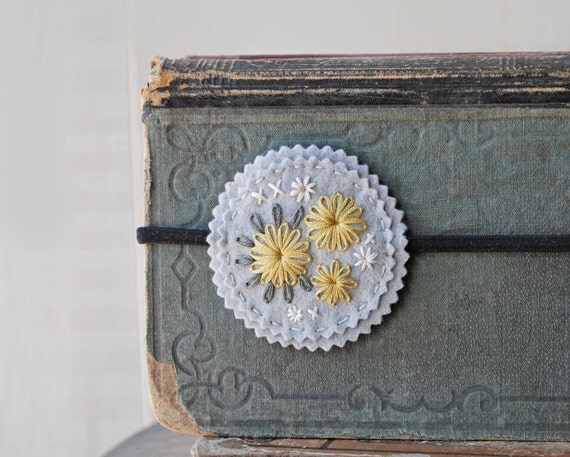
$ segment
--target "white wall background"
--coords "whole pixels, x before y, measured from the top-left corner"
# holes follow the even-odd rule
[[[570,50],[570,1],[457,1],[289,0],[285,2],[254,0],[245,1],[57,0],[0,0],[0,243],[0,456],[97,456],[152,421],[145,390],[143,358],[142,250],[134,244],[134,228],[142,223],[141,192],[142,147],[139,118],[138,89],[147,79],[147,60],[155,54],[175,57],[190,54],[369,53]]]

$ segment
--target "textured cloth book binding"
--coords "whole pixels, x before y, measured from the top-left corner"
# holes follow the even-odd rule
[[[152,402],[157,416],[164,425],[181,432],[243,437],[560,441],[570,440],[570,329],[570,56],[566,54],[493,54],[460,56],[273,57],[152,59],[150,84],[142,90],[146,153],[145,224],[137,233],[147,252],[148,363]]]

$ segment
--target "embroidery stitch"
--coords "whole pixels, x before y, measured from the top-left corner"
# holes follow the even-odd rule
[[[293,323],[297,324],[301,322],[303,318],[303,314],[301,310],[296,306],[295,305],[287,309],[287,316]]]
[[[372,253],[370,247],[366,248],[366,249],[362,246],[360,246],[360,251],[352,254],[357,258],[357,262],[353,265],[356,267],[360,266],[362,272],[366,269],[372,270],[373,266],[376,262],[376,257],[378,256],[378,252]]]
[[[351,270],[350,266],[340,267],[339,263],[336,259],[331,262],[330,268],[324,265],[318,265],[316,275],[311,278],[311,283],[318,289],[314,297],[320,301],[326,301],[334,307],[339,300],[347,302],[351,302],[351,297],[347,291],[357,287],[358,283],[350,277]]]
[[[294,216],[292,224],[291,223],[292,228],[296,229],[299,225],[302,220],[303,220],[304,214],[304,207],[301,206],[296,212]]]
[[[274,296],[275,288],[273,284],[271,283],[269,283],[266,287],[263,296],[264,301],[267,303],[271,302]]]
[[[318,312],[318,308],[316,307],[312,308],[314,309],[308,309],[307,311],[309,314],[312,320],[315,320],[319,318],[320,316]]]
[[[319,199],[319,204],[309,207],[309,213],[305,218],[305,222],[309,228],[307,236],[315,241],[318,248],[326,248],[330,252],[339,249],[343,251],[347,250],[350,244],[360,242],[360,238],[359,234],[367,229],[367,225],[362,217],[363,209],[362,207],[354,203],[354,196],[345,197],[339,192],[337,192],[330,197],[322,195]]]
[[[307,273],[305,265],[311,261],[311,257],[308,253],[309,245],[308,241],[302,241],[300,229],[291,229],[288,223],[283,223],[278,227],[273,224],[266,225],[264,233],[259,232],[254,235],[254,245],[249,252],[253,261],[250,267],[251,272],[261,274],[261,283],[266,284],[270,282],[277,288],[282,287],[285,283],[291,285],[297,284],[299,276]]]
[[[302,181],[300,177],[295,178],[294,182],[290,183],[293,190],[291,190],[290,195],[297,198],[297,202],[300,203],[301,201],[308,202],[311,198],[311,194],[315,194],[315,189],[314,191],[315,183],[310,183],[310,176],[306,176]]]
[[[250,216],[250,222],[253,227],[258,231],[263,232],[264,230],[264,225],[260,215],[256,213]]]
[[[373,234],[368,233],[367,235],[366,233],[366,238],[364,242],[365,245],[371,244],[375,244],[375,235]]]
[[[257,200],[258,207],[262,205],[263,201],[267,201],[267,199],[263,194],[263,188],[259,188],[259,191],[257,192],[253,192],[252,191],[251,196]]]
[[[259,274],[256,274],[245,283],[246,287],[250,288],[251,287],[256,285],[259,284],[261,277]]]
[[[252,240],[245,236],[238,236],[236,240],[239,244],[245,247],[249,247],[250,248],[254,246],[254,244]]]
[[[276,203],[272,209],[273,223],[264,225],[259,214],[253,214],[249,220],[257,231],[251,240],[245,236],[237,236],[236,241],[243,246],[250,247],[248,256],[240,256],[235,263],[239,265],[249,265],[249,270],[256,274],[244,283],[247,288],[260,284],[266,285],[263,295],[263,299],[267,304],[273,299],[276,288],[282,288],[283,296],[286,303],[292,303],[294,296],[293,287],[298,281],[304,290],[310,291],[312,287],[308,279],[304,276],[307,272],[305,266],[313,259],[308,252],[309,246],[309,241],[301,239],[301,230],[282,220],[282,207]],[[303,214],[302,206],[296,213],[294,219],[299,219]]]
[[[285,195],[285,194],[280,188],[280,186],[282,181],[283,180],[279,179],[276,184],[268,183],[267,185],[274,191],[273,196],[274,200],[279,195]]]

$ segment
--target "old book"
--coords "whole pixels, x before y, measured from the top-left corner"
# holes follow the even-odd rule
[[[174,430],[212,435],[274,437],[438,439],[569,440],[570,434],[570,376],[569,337],[570,261],[567,238],[570,233],[570,56],[566,54],[500,55],[153,59],[150,84],[142,92],[147,153],[146,226],[138,235],[147,244],[148,360],[152,402],[159,421]],[[302,237],[296,248],[296,266],[279,276],[260,258],[261,242],[281,226],[283,237]],[[319,218],[327,211],[347,216],[351,229],[328,237]],[[300,167],[316,164],[309,172],[263,181],[283,158]],[[337,189],[349,179],[368,188],[374,205]],[[239,225],[246,238],[214,239],[217,233],[232,233],[231,223],[259,217],[263,224]],[[321,283],[334,272],[344,272],[344,288],[332,295]],[[338,330],[318,335],[317,320],[337,319]],[[239,281],[249,271],[259,273],[250,289]],[[391,260],[389,280],[379,267]],[[253,209],[251,215],[236,203],[240,198]],[[354,317],[361,307],[370,306],[370,314]],[[332,174],[328,184],[321,175],[328,166]],[[224,204],[235,213],[224,220]],[[225,251],[227,266],[215,262]],[[235,252],[245,253],[245,267]],[[292,213],[299,206],[303,217]]]

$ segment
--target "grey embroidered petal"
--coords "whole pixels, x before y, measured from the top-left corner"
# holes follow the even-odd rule
[[[240,236],[236,238],[236,241],[241,245],[245,247],[253,247],[254,245],[253,241],[247,237],[245,236]]]
[[[301,206],[296,212],[293,219],[292,226],[293,228],[297,228],[303,219],[305,212],[304,207]]]
[[[261,277],[261,275],[257,274],[252,277],[245,283],[248,288],[256,285],[259,284]]]
[[[251,265],[254,261],[255,260],[251,257],[246,256],[242,256],[238,258],[237,258],[235,262],[236,264],[241,265]]]
[[[274,296],[275,290],[275,288],[273,284],[269,283],[266,287],[263,296],[264,301],[267,303],[271,302]]]
[[[312,285],[309,280],[309,279],[304,276],[300,276],[299,279],[299,283],[303,289],[304,290],[308,292],[310,292],[311,291],[313,286]]]
[[[291,303],[293,299],[293,291],[292,287],[288,284],[284,284],[283,287],[283,293],[284,299],[286,303]]]
[[[282,209],[280,205],[276,203],[273,207],[272,212],[274,222],[276,226],[280,226],[282,222]]]
[[[255,229],[260,232],[264,232],[264,225],[260,215],[256,213],[250,216],[250,222],[251,224],[254,228]]]

